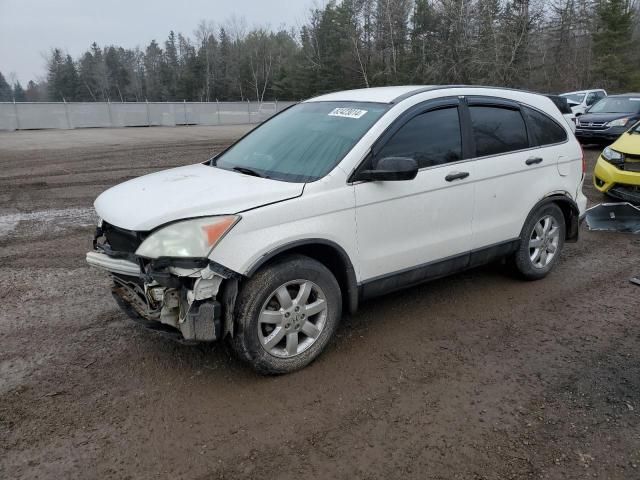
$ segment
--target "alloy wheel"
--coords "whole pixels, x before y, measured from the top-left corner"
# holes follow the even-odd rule
[[[258,334],[261,345],[271,355],[281,358],[291,358],[304,352],[316,342],[325,327],[327,318],[327,302],[325,294],[319,286],[312,281],[300,279],[285,283],[277,288],[269,295],[260,312],[258,320]]]
[[[553,260],[557,253],[560,240],[560,227],[555,217],[551,215],[545,215],[536,223],[530,236],[529,245],[529,252],[531,261],[534,267],[542,269],[548,266]]]

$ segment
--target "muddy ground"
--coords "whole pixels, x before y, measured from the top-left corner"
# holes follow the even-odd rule
[[[558,269],[544,281],[528,283],[513,279],[499,266],[485,267],[371,301],[342,323],[335,341],[316,363],[295,374],[273,378],[260,377],[230,357],[223,345],[182,346],[132,324],[110,298],[106,276],[84,265],[92,231],[92,201],[102,190],[123,180],[159,169],[203,160],[247,128],[184,127],[170,128],[0,133],[0,478],[321,478],[518,479],[522,478],[621,479],[640,478],[640,288],[627,282],[640,268],[640,236],[581,230],[581,242],[567,246]],[[587,179],[585,190],[592,202],[602,201]],[[590,171],[598,153],[587,149]]]

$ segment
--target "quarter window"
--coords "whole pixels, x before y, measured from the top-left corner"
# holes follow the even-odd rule
[[[385,145],[377,156],[378,159],[389,157],[404,157],[413,158],[420,168],[443,164],[460,160],[462,156],[461,135],[458,110],[455,106],[431,111],[416,116],[403,125]]]
[[[564,142],[567,138],[567,134],[565,130],[553,120],[547,116],[533,109],[524,106],[524,110],[528,118],[528,123],[533,143],[537,146],[541,146]]]
[[[529,148],[527,133],[524,121],[519,111],[507,108],[488,106],[470,106],[470,112],[473,135],[476,147],[476,156],[479,157],[499,154]]]

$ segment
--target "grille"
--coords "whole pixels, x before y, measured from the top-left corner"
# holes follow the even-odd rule
[[[627,171],[636,172],[640,172],[640,161],[632,162],[627,161],[624,165],[624,170]]]
[[[608,127],[606,127],[607,122],[580,122],[578,125],[579,128],[587,130],[602,130]]]
[[[135,253],[135,252],[144,239],[142,234],[138,232],[127,230],[116,227],[104,222],[102,228],[105,237],[109,245],[113,251],[118,252]]]

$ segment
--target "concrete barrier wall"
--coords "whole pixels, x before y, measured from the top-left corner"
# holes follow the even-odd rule
[[[253,123],[259,123],[296,102],[217,102],[213,103],[193,102],[149,102],[129,103],[83,102],[66,103],[54,102],[26,103],[14,103],[0,102],[0,130],[57,129],[126,127],[141,126],[212,125],[227,125]]]

